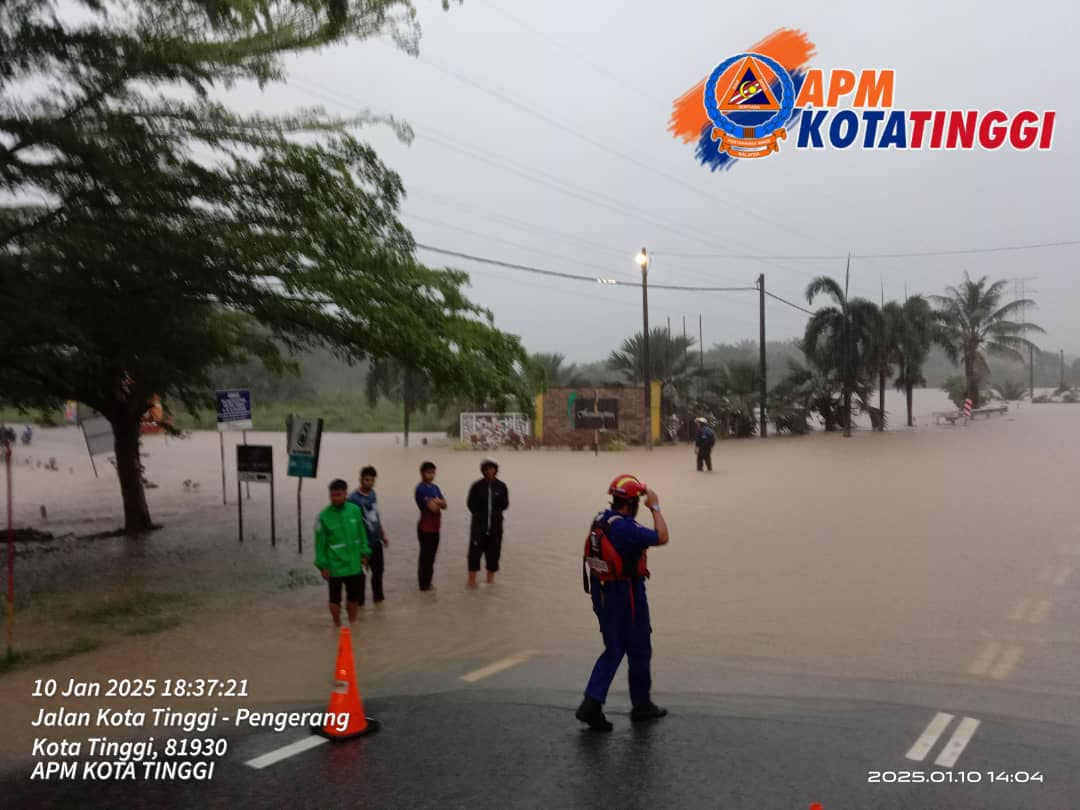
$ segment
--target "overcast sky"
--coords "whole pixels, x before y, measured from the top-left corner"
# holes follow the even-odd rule
[[[318,103],[339,114],[366,108],[400,117],[415,127],[416,139],[404,146],[384,127],[363,134],[403,177],[408,194],[403,217],[419,242],[475,255],[571,273],[636,281],[640,275],[633,258],[644,244],[654,255],[651,283],[742,287],[764,272],[769,290],[803,304],[807,280],[821,272],[843,277],[844,260],[769,260],[682,257],[671,254],[853,255],[852,293],[874,298],[939,292],[967,271],[996,278],[1029,277],[1041,307],[1031,317],[1048,331],[1043,348],[1080,352],[1080,246],[932,258],[860,259],[859,254],[949,250],[1080,239],[1080,163],[1077,106],[1080,101],[1080,73],[1070,39],[1080,26],[1080,5],[1070,2],[760,2],[738,7],[701,0],[627,3],[614,0],[468,0],[444,14],[437,0],[419,0],[423,36],[418,60],[397,50],[390,41],[369,41],[289,60],[289,85],[242,92],[241,106],[275,110]],[[1052,152],[798,151],[783,143],[780,154],[713,175],[666,131],[672,101],[726,59],[780,27],[802,28],[818,49],[812,68],[895,68],[898,109],[1058,110]],[[471,298],[495,311],[498,327],[520,335],[530,351],[558,351],[577,361],[598,359],[641,326],[641,290],[542,277],[422,252],[425,263],[465,268],[472,276]],[[697,334],[698,314],[703,315],[705,344],[757,338],[757,300],[754,292],[691,294],[651,291],[650,322]],[[770,340],[800,336],[806,316],[770,300],[767,314]]]

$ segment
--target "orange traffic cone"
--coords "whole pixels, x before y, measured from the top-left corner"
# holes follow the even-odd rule
[[[348,626],[342,626],[340,631],[334,685],[329,699],[328,713],[335,715],[348,714],[348,723],[345,731],[340,731],[337,724],[332,720],[322,727],[312,726],[312,732],[336,741],[344,740],[376,732],[380,727],[378,721],[365,715],[362,700],[358,689],[351,642],[351,634]]]

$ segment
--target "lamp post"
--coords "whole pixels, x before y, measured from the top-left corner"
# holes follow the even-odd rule
[[[652,450],[651,421],[651,407],[649,337],[647,281],[647,276],[650,259],[644,246],[635,258],[641,269],[642,278],[643,324],[643,364],[645,419],[645,441],[647,449]]]

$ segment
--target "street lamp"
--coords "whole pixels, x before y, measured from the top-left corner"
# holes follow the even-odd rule
[[[647,277],[650,259],[644,246],[635,258],[641,269],[642,277],[643,313],[643,363],[645,418],[645,439],[647,449],[652,450],[651,422],[650,367],[647,283]]]

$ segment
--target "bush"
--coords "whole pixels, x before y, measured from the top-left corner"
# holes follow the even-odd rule
[[[469,451],[473,449],[473,447],[471,443],[467,441],[460,441],[454,444],[454,450],[459,451]]]
[[[618,438],[614,438],[602,444],[600,449],[606,451],[613,451],[618,452],[627,450],[629,446],[626,442]]]

